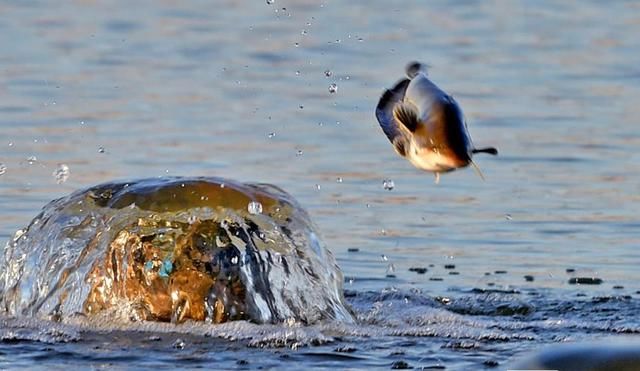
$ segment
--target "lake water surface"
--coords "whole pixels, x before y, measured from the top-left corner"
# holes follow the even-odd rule
[[[76,365],[98,367],[280,367],[349,368],[408,366],[471,369],[501,367],[531,350],[560,342],[628,337],[638,339],[640,300],[640,153],[640,43],[640,6],[634,2],[562,1],[284,1],[73,1],[55,3],[32,0],[0,3],[0,238],[2,246],[49,201],[81,188],[110,180],[183,175],[206,175],[277,184],[292,194],[309,212],[344,273],[347,299],[358,315],[358,325],[258,326],[243,322],[219,326],[151,324],[111,331],[87,331],[79,326],[0,318],[0,368]],[[441,176],[440,184],[396,155],[374,119],[374,108],[381,93],[403,76],[405,64],[413,59],[430,64],[430,78],[457,99],[465,113],[476,145],[498,147],[501,155],[475,158],[487,179],[484,182],[470,168]],[[602,279],[600,285],[575,285],[568,282],[581,277]],[[62,163],[69,168],[68,180],[53,176]],[[383,188],[384,179],[394,180],[393,190]],[[426,268],[424,275],[409,268]]]

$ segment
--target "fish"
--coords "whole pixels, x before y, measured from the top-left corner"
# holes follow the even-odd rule
[[[435,183],[439,183],[441,174],[471,165],[475,168],[479,176],[484,180],[484,176],[472,158],[476,153],[499,154],[495,147],[478,148],[474,146],[468,131],[466,120],[460,106],[453,97],[441,89],[427,77],[426,66],[419,62],[410,62],[406,67],[406,77],[397,82],[394,86],[383,93],[376,108],[376,117],[380,126],[398,154],[406,159],[418,169],[434,173]]]

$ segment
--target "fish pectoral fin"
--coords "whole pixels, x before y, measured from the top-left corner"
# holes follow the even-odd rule
[[[392,143],[397,136],[401,135],[401,131],[394,119],[393,110],[395,106],[403,101],[406,89],[410,81],[409,79],[401,79],[395,86],[390,89],[385,91],[381,97],[376,108],[375,114],[380,126],[387,137]]]
[[[474,149],[473,148],[472,153],[487,153],[492,155],[496,155],[498,154],[498,150],[496,148],[492,147],[486,147],[488,148]]]
[[[407,145],[405,138],[402,136],[397,136],[392,142],[393,146],[395,150],[400,156],[405,157],[406,157],[406,143]]]
[[[411,133],[415,132],[420,124],[418,116],[418,112],[416,108],[413,104],[407,103],[401,103],[395,106],[393,113],[393,118]]]

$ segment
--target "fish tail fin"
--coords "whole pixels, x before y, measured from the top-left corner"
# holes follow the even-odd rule
[[[496,148],[492,147],[486,147],[488,148],[473,149],[472,152],[473,154],[478,153],[487,153],[492,155],[496,155],[498,154],[498,150]]]

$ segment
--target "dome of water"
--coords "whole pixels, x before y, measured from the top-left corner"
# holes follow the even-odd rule
[[[79,315],[106,314],[119,321],[146,320],[179,322],[189,319],[217,323],[242,319],[260,323],[290,321],[312,323],[322,320],[353,321],[352,317],[344,302],[342,290],[343,277],[332,255],[320,241],[306,212],[286,193],[275,186],[263,184],[244,184],[218,178],[163,178],[130,182],[110,183],[79,191],[48,204],[26,229],[17,232],[0,257],[0,309],[12,316],[31,316],[59,320]]]

